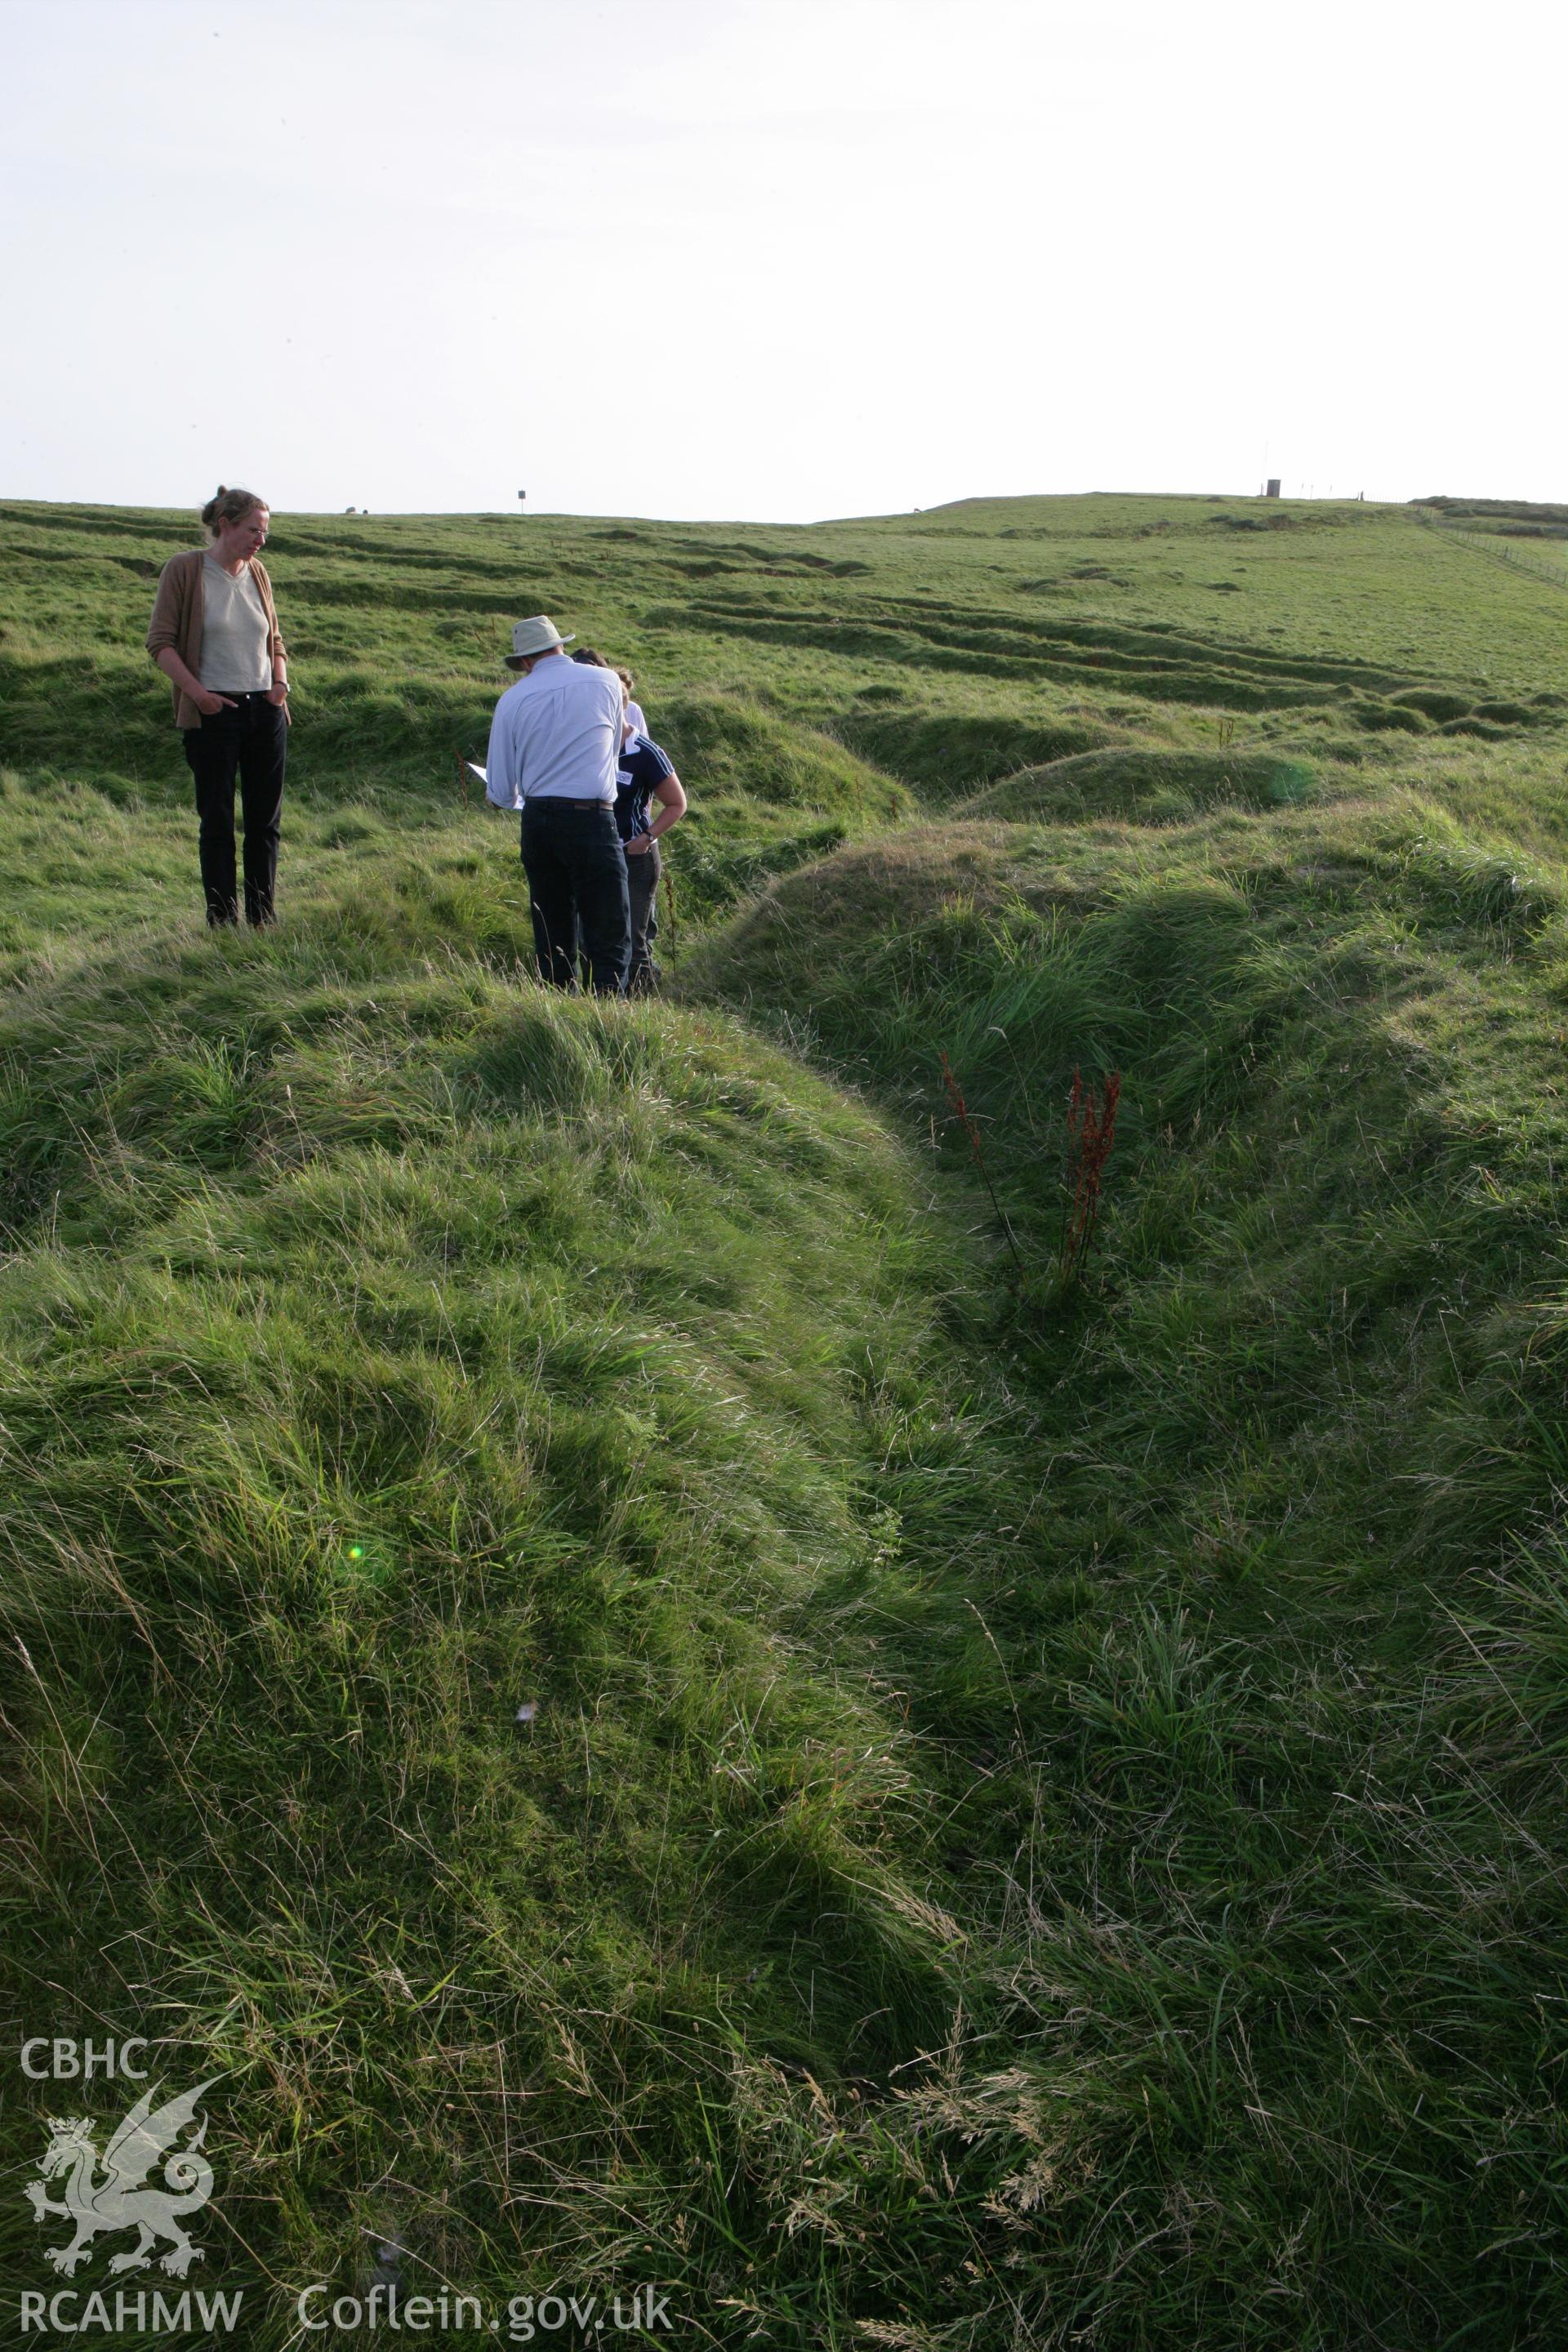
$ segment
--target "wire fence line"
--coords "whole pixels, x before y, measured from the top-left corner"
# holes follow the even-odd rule
[[[1532,560],[1512,550],[1492,544],[1489,538],[1458,524],[1447,522],[1414,509],[1415,520],[1426,530],[1446,540],[1464,546],[1493,562],[1507,565],[1510,570],[1542,581],[1561,590],[1568,591],[1568,568],[1555,568]]]

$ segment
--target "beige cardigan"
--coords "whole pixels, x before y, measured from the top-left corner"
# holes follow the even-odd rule
[[[199,677],[205,606],[204,562],[208,550],[197,549],[171,558],[162,572],[146,642],[147,653],[153,658],[166,647],[174,647],[193,675]],[[258,559],[251,558],[249,566],[267,616],[268,657],[275,666],[287,661],[286,650],[279,632],[268,573]],[[192,698],[177,686],[173,687],[176,726],[184,730],[200,727],[203,714]]]

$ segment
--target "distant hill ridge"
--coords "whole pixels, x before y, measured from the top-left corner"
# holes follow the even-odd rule
[[[1568,505],[1561,504],[1435,496],[1412,501],[1412,506],[1438,512],[1449,520],[1475,520],[1499,523],[1511,522],[1527,527],[1527,535],[1568,536]]]

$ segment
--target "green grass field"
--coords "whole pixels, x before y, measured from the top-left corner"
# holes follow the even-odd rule
[[[244,2289],[247,2346],[300,2343],[301,2288],[472,2294],[502,2320],[511,2296],[667,2294],[648,2343],[934,2352],[1559,2349],[1568,2336],[1568,583],[1557,510],[1108,497],[1002,499],[809,529],[510,518],[277,518],[268,551],[296,701],[277,932],[211,937],[201,924],[189,783],[163,682],[141,650],[156,570],[194,522],[131,509],[0,507],[0,1396],[5,1994],[9,2038],[147,2035],[169,2094],[214,2074],[199,2287]],[[689,786],[660,999],[617,1006],[548,996],[531,979],[514,826],[460,799],[457,756],[482,751],[510,618],[540,608],[621,661]],[[58,2111],[119,2121],[125,2085],[32,2084],[7,2071],[0,2265],[9,2296],[59,2287],[23,2195]],[[1071,1082],[1116,1069],[1122,1097],[1098,1242],[1079,1283],[1058,1271]],[[950,1110],[944,1055],[983,1136],[993,1197]]]

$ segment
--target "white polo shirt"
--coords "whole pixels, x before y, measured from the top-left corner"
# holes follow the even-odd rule
[[[552,798],[614,803],[622,733],[623,688],[615,672],[553,655],[544,658],[501,696],[494,714],[486,764],[488,800],[504,810],[520,810],[526,801]]]

